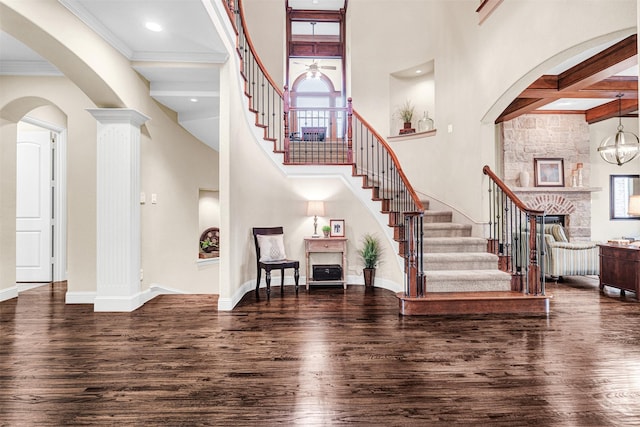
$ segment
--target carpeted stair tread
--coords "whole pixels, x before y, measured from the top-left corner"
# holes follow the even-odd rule
[[[452,253],[428,253],[424,254],[425,270],[487,270],[496,269],[498,264],[498,256],[485,252],[468,252]]]
[[[497,270],[453,270],[431,271],[425,271],[426,283],[427,292],[460,292],[483,291],[511,291],[511,278],[510,274]]]
[[[471,225],[443,222],[445,223],[423,223],[423,230],[425,234],[425,237],[470,237],[472,229]]]
[[[423,240],[426,253],[459,252],[481,252],[486,251],[487,245],[487,241],[485,238],[473,237],[425,237]]]
[[[451,223],[452,217],[452,211],[444,211],[428,210],[424,212],[424,223]]]
[[[452,270],[430,271],[425,271],[427,279],[441,280],[446,281],[454,281],[459,279],[470,280],[476,279],[479,280],[489,279],[494,280],[501,280],[505,279],[510,282],[511,278],[510,274],[497,270]]]

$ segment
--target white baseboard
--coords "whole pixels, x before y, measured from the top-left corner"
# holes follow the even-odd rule
[[[233,296],[231,298],[227,298],[219,297],[218,302],[218,311],[231,311],[238,304],[245,294],[255,289],[255,279],[244,283],[241,287],[237,289]],[[260,287],[266,287],[266,283],[265,285]],[[285,285],[286,283],[286,277],[285,279]],[[292,282],[293,285],[293,279]]]
[[[135,310],[147,302],[159,295],[176,294],[187,294],[186,292],[156,284],[152,284],[149,289],[143,291],[131,296],[119,297],[121,296],[111,297],[97,297],[97,292],[67,292],[65,300],[66,304],[93,304],[95,312],[130,312]]]
[[[16,286],[15,284],[14,286],[0,290],[0,302],[8,300],[13,298],[17,298],[19,293],[17,284]]]
[[[50,282],[47,282],[43,283],[17,283],[18,292],[20,293],[33,289],[43,286],[52,284]]]
[[[149,289],[130,296],[97,296],[94,300],[94,312],[132,312],[141,306],[153,297]]]
[[[96,296],[96,292],[77,292],[67,291],[65,298],[65,304],[94,304]]]

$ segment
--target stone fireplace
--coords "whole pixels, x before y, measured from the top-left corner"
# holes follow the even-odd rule
[[[536,187],[534,188],[513,188],[514,193],[531,209],[545,211],[547,215],[560,216],[564,217],[564,226],[570,241],[589,241],[591,236],[591,192],[599,189],[580,187],[570,188],[544,188]]]
[[[589,241],[591,236],[591,192],[602,189],[589,187],[590,178],[589,131],[584,115],[580,114],[528,114],[503,123],[502,127],[504,174],[503,180],[521,200],[531,209],[542,210],[548,215],[557,215],[564,216],[564,224],[570,241]],[[564,169],[564,187],[533,187],[534,177],[534,162],[535,158],[556,158],[563,159]],[[583,187],[570,187],[572,172],[579,162],[583,164]],[[518,178],[521,172],[527,172],[531,177],[529,186],[523,188]]]

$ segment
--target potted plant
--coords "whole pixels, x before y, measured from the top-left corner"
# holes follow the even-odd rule
[[[205,239],[207,240],[200,241],[200,246],[203,252],[208,253],[218,250],[218,244],[214,242],[209,239]]]
[[[331,228],[330,226],[326,225],[322,227],[322,232],[323,230],[324,237],[329,237],[330,232]]]
[[[381,244],[378,238],[368,233],[363,236],[363,246],[357,251],[362,258],[364,265],[363,273],[366,287],[372,287],[375,279],[375,269],[380,259],[382,249]]]
[[[408,99],[401,107],[399,107],[396,113],[403,122],[404,124],[404,129],[411,129],[411,124],[415,108]]]

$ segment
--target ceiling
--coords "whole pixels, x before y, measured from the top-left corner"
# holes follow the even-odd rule
[[[217,150],[218,146],[219,112],[219,67],[228,59],[222,43],[200,0],[60,0],[60,2],[130,60],[133,68],[150,82],[150,94],[156,100],[177,113],[179,123],[196,137]],[[637,115],[638,78],[637,51],[635,40],[623,39],[586,51],[549,71],[525,90],[503,113],[497,122],[511,119],[519,115],[532,112],[581,112],[587,114],[587,120],[593,122],[617,116],[616,94],[623,93],[623,113]],[[40,56],[7,34],[0,31],[0,75],[60,75],[59,71]],[[346,7],[348,0],[288,0],[288,5],[294,9],[317,10],[334,10]],[[161,32],[153,32],[144,27],[147,22],[154,22],[164,27]],[[566,82],[576,76],[582,76],[578,81]]]
[[[160,103],[177,113],[178,121],[184,128],[206,144],[217,150],[219,129],[219,68],[228,58],[224,45],[200,0],[59,0],[63,5],[131,61],[132,67],[150,82],[150,95]],[[6,33],[0,31],[0,74],[25,75],[62,75],[58,70],[36,53]],[[144,26],[149,22],[154,22],[162,26],[162,31],[151,31]]]

